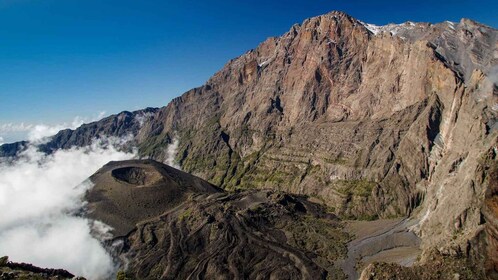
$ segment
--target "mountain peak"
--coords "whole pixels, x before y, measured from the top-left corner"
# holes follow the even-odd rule
[[[491,233],[498,232],[495,212],[498,199],[498,158],[496,150],[498,131],[498,101],[485,77],[494,77],[497,67],[498,32],[465,19],[459,23],[445,22],[437,24],[409,22],[379,26],[362,22],[341,11],[332,12],[308,19],[282,36],[270,38],[254,49],[230,61],[203,86],[191,90],[146,118],[133,113],[124,118],[113,116],[94,124],[58,135],[46,144],[47,148],[68,148],[86,143],[97,135],[123,136],[133,133],[139,156],[164,162],[173,159],[186,171],[224,189],[273,189],[312,197],[326,204],[336,216],[347,219],[384,219],[403,216],[402,224],[420,235],[424,254],[434,247],[446,256],[467,252],[476,262],[491,261],[485,268],[493,271],[498,260],[495,250],[483,251],[485,244],[498,244],[498,236],[481,234],[484,226]],[[134,161],[107,165],[91,178],[96,186],[87,196],[93,215],[114,227],[117,235],[127,235],[143,220],[169,212],[151,224],[140,224],[130,248],[150,256],[147,246],[156,244],[156,237],[170,235],[182,242],[200,240],[185,249],[202,255],[208,242],[221,242],[210,248],[228,248],[221,257],[252,255],[234,253],[225,241],[248,239],[243,232],[234,237],[232,229],[246,228],[248,221],[261,221],[290,205],[294,209],[287,215],[280,215],[275,221],[301,213],[305,202],[295,198],[273,200],[274,193],[264,192],[225,194],[212,186],[155,162]],[[355,280],[355,265],[373,260],[366,255],[359,260],[353,258],[351,269],[344,269]],[[305,260],[311,272],[326,273],[304,254],[299,263]],[[155,249],[185,247],[169,245],[169,237]],[[406,255],[402,262],[417,259],[419,251]],[[200,234],[196,238],[184,238],[191,229]],[[281,262],[273,262],[267,271],[282,267]],[[255,202],[276,211],[260,211]],[[164,258],[163,268],[178,261]],[[186,188],[184,182],[195,182],[191,184],[203,188]],[[114,209],[113,202],[127,207],[123,209]],[[264,249],[276,244],[263,241]],[[287,239],[285,233],[281,233],[282,245]],[[421,257],[420,269],[427,265]],[[235,245],[237,250],[248,247]],[[173,250],[168,256],[178,256]],[[207,262],[217,258],[206,257]]]
[[[332,11],[323,15],[327,16],[326,15],[342,17],[353,18],[352,16],[343,11],[335,10]]]

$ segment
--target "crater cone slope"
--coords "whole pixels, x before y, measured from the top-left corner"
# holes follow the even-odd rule
[[[119,162],[110,162],[94,174],[90,179],[95,185],[86,195],[90,217],[104,222],[112,227],[114,236],[125,235],[134,228],[136,223],[148,218],[154,217],[184,202],[189,195],[196,194],[221,192],[220,189],[201,179],[168,166],[152,160],[131,160]]]
[[[134,160],[121,162],[110,162],[90,178],[96,186],[87,193],[91,217],[112,226],[114,238],[110,243],[123,245],[113,247],[115,256],[126,261],[125,273],[132,279],[325,279],[345,279],[345,275],[335,262],[339,259],[346,257],[349,236],[336,216],[328,213],[323,206],[310,202],[304,197],[266,190],[255,190],[228,193],[194,176],[151,160]]]

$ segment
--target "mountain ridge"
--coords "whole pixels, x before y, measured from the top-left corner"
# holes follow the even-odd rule
[[[149,111],[146,120],[140,125],[139,116],[145,112],[115,115],[72,132],[61,132],[44,146],[52,149],[83,145],[95,137],[133,135],[129,145],[138,147],[141,157],[164,161],[168,158],[168,148],[177,140],[178,148],[175,159],[184,170],[228,190],[269,188],[311,197],[334,208],[334,214],[347,219],[371,219],[409,216],[417,221],[412,230],[422,237],[422,248],[427,252],[433,247],[448,255],[464,255],[485,263],[484,267],[493,275],[498,275],[496,255],[481,248],[482,244],[496,244],[497,236],[493,215],[496,193],[493,189],[493,171],[496,165],[498,86],[495,72],[498,67],[498,30],[465,19],[457,23],[417,24],[405,30],[374,33],[356,19],[342,12],[332,12],[305,20],[301,25],[294,25],[282,36],[269,38],[255,48],[230,61],[201,87],[195,88],[172,100],[167,106]],[[19,147],[2,145],[0,155],[13,155]]]

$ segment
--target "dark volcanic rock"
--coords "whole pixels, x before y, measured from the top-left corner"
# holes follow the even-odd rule
[[[181,204],[191,195],[200,193],[205,194],[221,192],[218,188],[199,178],[151,160],[140,161],[136,160],[118,162],[111,162],[100,169],[89,179],[96,185],[88,191],[85,198],[88,202],[89,216],[97,219],[113,227],[113,235],[118,236],[125,235],[134,228],[136,224],[148,218],[155,217]]]
[[[124,243],[117,255],[127,263],[126,274],[133,279],[183,279],[200,277],[207,279],[325,279],[329,277],[336,279],[344,279],[345,275],[334,266],[334,262],[345,255],[348,235],[342,231],[342,226],[334,216],[325,212],[321,206],[308,202],[305,198],[271,191],[250,191],[234,193],[226,193],[195,177],[156,162],[148,160],[139,161],[111,162],[90,178],[96,185],[87,195],[91,211],[91,217],[105,222],[114,227],[115,239]]]

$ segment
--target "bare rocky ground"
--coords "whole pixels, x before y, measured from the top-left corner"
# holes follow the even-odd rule
[[[324,206],[311,202],[305,197],[269,190],[258,190],[227,192],[191,175],[151,160],[139,161],[110,162],[90,178],[96,186],[86,194],[89,204],[89,216],[104,222],[113,228],[113,239],[106,242],[118,259],[124,264],[122,274],[131,279],[356,279],[367,272],[383,279],[389,275],[397,279],[401,274],[406,280],[422,271],[438,279],[450,279],[445,276],[455,274],[462,275],[463,279],[480,279],[484,277],[483,271],[472,266],[472,262],[465,257],[435,255],[440,265],[420,266],[418,262],[422,256],[421,239],[412,231],[420,221],[413,219],[383,219],[372,221],[342,221]]]
[[[382,220],[372,221],[351,221],[347,223],[346,230],[355,237],[348,245],[348,251],[347,258],[337,263],[348,276],[348,279],[357,279],[362,270],[371,263],[376,262],[396,263],[408,267],[413,265],[421,253],[420,246],[420,239],[412,232],[409,229],[414,222],[406,219],[400,219]]]
[[[124,273],[131,279],[345,279],[344,273],[334,265],[335,260],[346,256],[349,234],[343,230],[343,225],[335,215],[326,212],[326,207],[310,202],[304,197],[267,190],[227,193],[202,180],[165,165],[150,160],[138,161],[111,162],[90,178],[96,185],[88,194],[90,217],[100,220],[113,227],[113,240],[107,242],[114,245],[116,257],[126,264]]]
[[[394,263],[382,263],[376,262],[369,265],[365,268],[361,274],[360,280],[372,280],[376,279],[381,280],[387,279],[414,280],[437,280],[457,280],[492,279],[487,277],[482,270],[472,268],[475,264],[471,262],[467,258],[460,256],[442,256],[439,252],[431,251],[423,265],[415,265],[411,267],[404,267]]]

